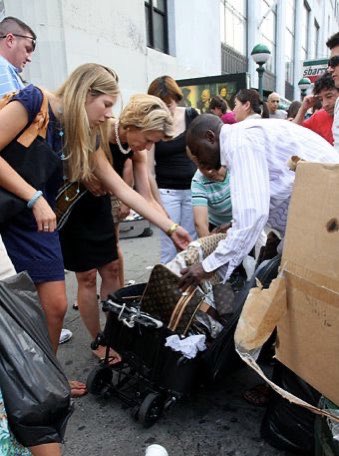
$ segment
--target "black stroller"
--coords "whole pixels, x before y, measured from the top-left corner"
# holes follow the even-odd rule
[[[243,271],[238,271],[231,279],[231,285],[234,292],[232,311],[221,320],[223,328],[218,336],[214,340],[207,337],[207,349],[190,359],[164,345],[167,337],[174,334],[163,317],[154,313],[150,314],[142,311],[141,298],[145,292],[146,284],[138,284],[120,289],[106,300],[102,302],[103,310],[108,313],[105,329],[92,344],[92,349],[96,349],[100,344],[107,347],[105,359],[90,372],[87,381],[88,392],[102,396],[116,396],[131,409],[132,416],[145,427],[153,425],[167,409],[177,401],[190,393],[196,384],[214,381],[240,364],[240,359],[236,353],[234,345],[234,332],[249,289],[256,285],[255,276],[259,279],[264,287],[268,287],[272,279],[276,277],[280,261],[280,256],[261,264],[250,281],[245,281]],[[122,362],[109,365],[109,350],[110,346],[121,355]],[[190,327],[194,320],[190,319]]]

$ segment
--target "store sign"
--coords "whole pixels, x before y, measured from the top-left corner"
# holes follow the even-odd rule
[[[304,78],[308,78],[310,79],[312,83],[327,70],[328,66],[328,60],[326,59],[317,59],[315,60],[304,61],[303,64],[303,73],[302,77]]]

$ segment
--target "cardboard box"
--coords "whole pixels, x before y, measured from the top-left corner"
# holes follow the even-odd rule
[[[283,363],[333,402],[339,405],[339,165],[302,163],[297,167],[295,184],[288,213],[288,220],[281,265],[286,288],[286,304],[287,310],[277,324],[277,336],[276,357]]]

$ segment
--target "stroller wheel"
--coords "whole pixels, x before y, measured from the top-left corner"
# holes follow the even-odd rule
[[[91,393],[95,395],[99,395],[107,391],[107,390],[111,385],[113,374],[111,368],[106,366],[98,365],[92,370],[88,376],[86,383],[87,390]]]
[[[158,393],[149,393],[145,398],[142,403],[139,410],[138,417],[141,424],[142,422],[143,427],[147,428],[153,425],[160,417],[162,413],[164,405],[162,396]]]

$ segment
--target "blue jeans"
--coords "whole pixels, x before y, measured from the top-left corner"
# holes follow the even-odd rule
[[[193,240],[197,238],[197,235],[195,229],[193,211],[191,197],[191,190],[159,189],[162,204],[172,220],[186,229],[191,236]],[[160,236],[161,248],[161,263],[166,264],[174,258],[177,252],[176,248],[172,241],[165,233],[161,232]]]

